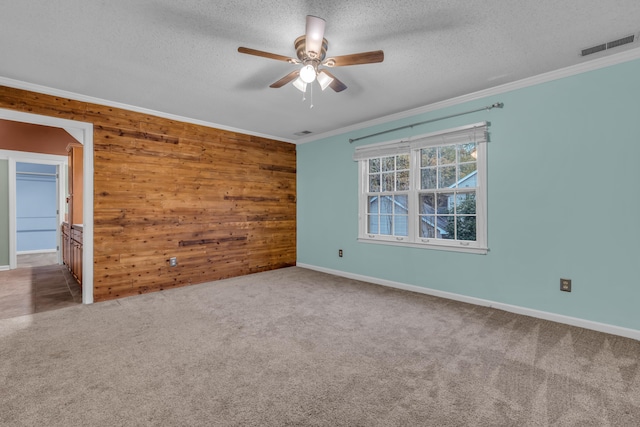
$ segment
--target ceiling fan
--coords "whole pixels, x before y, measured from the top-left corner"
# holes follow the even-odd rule
[[[273,88],[279,88],[291,82],[300,91],[305,92],[308,85],[317,80],[322,90],[331,87],[336,93],[344,90],[348,87],[338,79],[324,67],[335,67],[383,62],[384,54],[382,50],[372,51],[326,58],[326,53],[328,46],[328,42],[324,37],[325,19],[309,15],[306,18],[306,29],[305,34],[297,38],[294,42],[297,59],[267,52],[239,46],[238,52],[287,62],[291,64],[302,65],[302,67],[293,71],[269,86]]]

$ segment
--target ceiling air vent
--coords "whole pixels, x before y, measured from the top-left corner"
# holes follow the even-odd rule
[[[607,49],[607,45],[606,44],[603,44],[581,50],[581,56],[585,56],[599,52]]]
[[[294,135],[299,136],[304,136],[312,133],[311,131],[305,130],[303,131],[302,131],[294,133]]]
[[[607,49],[609,49],[620,46],[626,44],[634,42],[635,36],[636,35],[629,35],[631,36],[624,37],[620,39],[612,41],[607,43]]]
[[[635,41],[635,35],[630,35],[616,40],[601,44],[581,50],[581,56],[585,56],[590,55],[595,53],[613,48],[626,44],[631,43]]]

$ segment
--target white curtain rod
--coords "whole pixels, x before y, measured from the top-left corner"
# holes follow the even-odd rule
[[[371,134],[356,138],[349,139],[349,143],[388,133],[408,128],[437,121],[455,117],[468,114],[485,110],[490,110],[494,108],[503,108],[504,103],[498,102],[494,103],[494,104],[473,110],[463,112],[446,116],[445,116],[407,125]]]

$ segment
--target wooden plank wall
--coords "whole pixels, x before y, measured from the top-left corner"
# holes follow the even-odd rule
[[[94,300],[99,301],[296,265],[296,153],[293,144],[175,121],[130,111],[0,86],[0,108],[94,123]],[[178,267],[168,267],[171,256],[178,257]]]

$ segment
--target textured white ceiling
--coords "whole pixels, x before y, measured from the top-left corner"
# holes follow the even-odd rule
[[[640,32],[640,0],[396,0],[392,1],[352,0],[347,1],[233,0],[26,0],[3,2],[0,18],[0,76],[204,121],[291,141],[298,139],[294,134],[305,129],[319,134],[594,59],[640,46],[638,42],[583,58],[578,53],[583,48]],[[292,84],[275,90],[267,86],[294,69],[291,64],[237,53],[239,45],[294,57],[293,39],[304,33],[307,13],[327,20],[325,36],[329,42],[328,57],[380,49],[385,51],[384,63],[335,68],[331,71],[349,87],[341,93],[314,88],[312,110]]]

